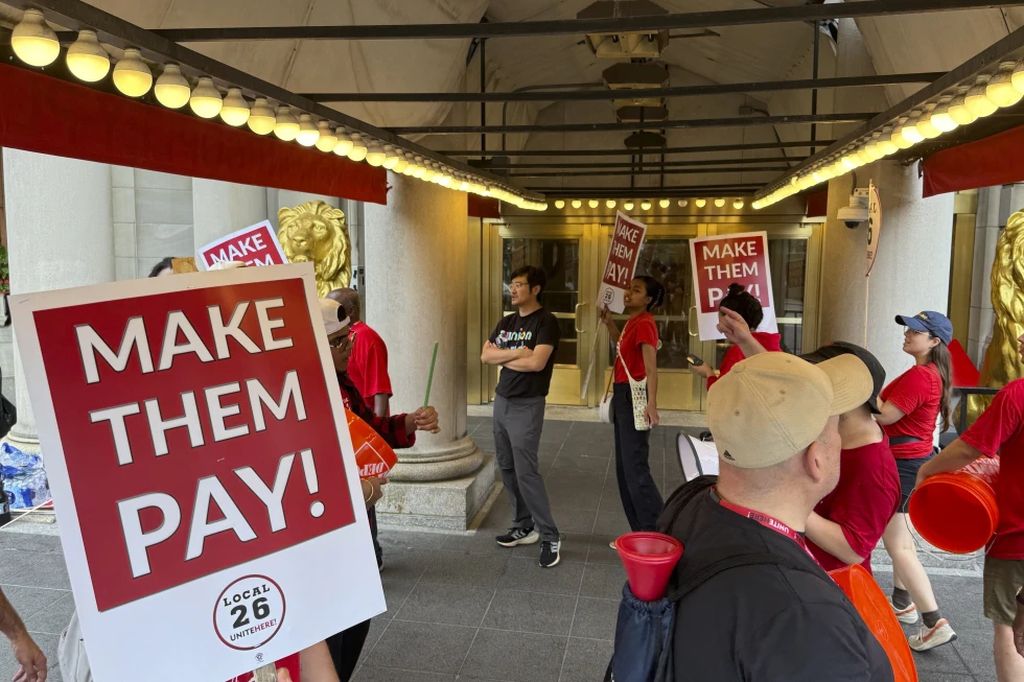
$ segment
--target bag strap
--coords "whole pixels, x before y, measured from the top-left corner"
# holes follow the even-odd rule
[[[621,340],[632,318],[630,318],[624,325],[621,333],[619,339],[616,344],[616,350],[617,356],[622,366],[630,384],[636,383],[629,371],[626,363],[621,353]],[[614,367],[613,369],[613,376],[614,374]]]

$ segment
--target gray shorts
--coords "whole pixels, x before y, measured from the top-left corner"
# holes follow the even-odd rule
[[[1024,585],[1024,560],[1008,560],[986,557],[984,568],[984,590],[983,595],[984,615],[996,624],[1012,625],[1014,620],[1017,608],[1016,594]]]

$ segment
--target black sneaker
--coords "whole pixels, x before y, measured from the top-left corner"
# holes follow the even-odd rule
[[[538,532],[532,528],[524,528],[514,527],[509,529],[504,535],[497,536],[495,539],[498,544],[504,547],[514,547],[519,545],[536,543],[540,537]]]
[[[559,563],[560,559],[560,541],[543,541],[541,544],[541,549],[539,563],[540,567],[548,568],[553,567]]]

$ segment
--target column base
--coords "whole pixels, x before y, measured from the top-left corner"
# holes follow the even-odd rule
[[[496,484],[496,463],[492,455],[482,455],[477,451],[482,463],[472,474],[457,479],[425,481],[420,482],[391,480],[385,488],[385,496],[377,505],[378,520],[381,525],[395,528],[426,529],[445,531],[464,531],[468,529],[477,515],[486,510],[484,506],[493,501]]]

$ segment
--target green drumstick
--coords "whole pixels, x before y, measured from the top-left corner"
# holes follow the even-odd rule
[[[429,399],[431,391],[432,383],[437,357],[439,342],[435,342],[433,349],[432,358],[428,375],[428,380],[426,390],[425,399],[423,405],[426,408],[429,404]]]

